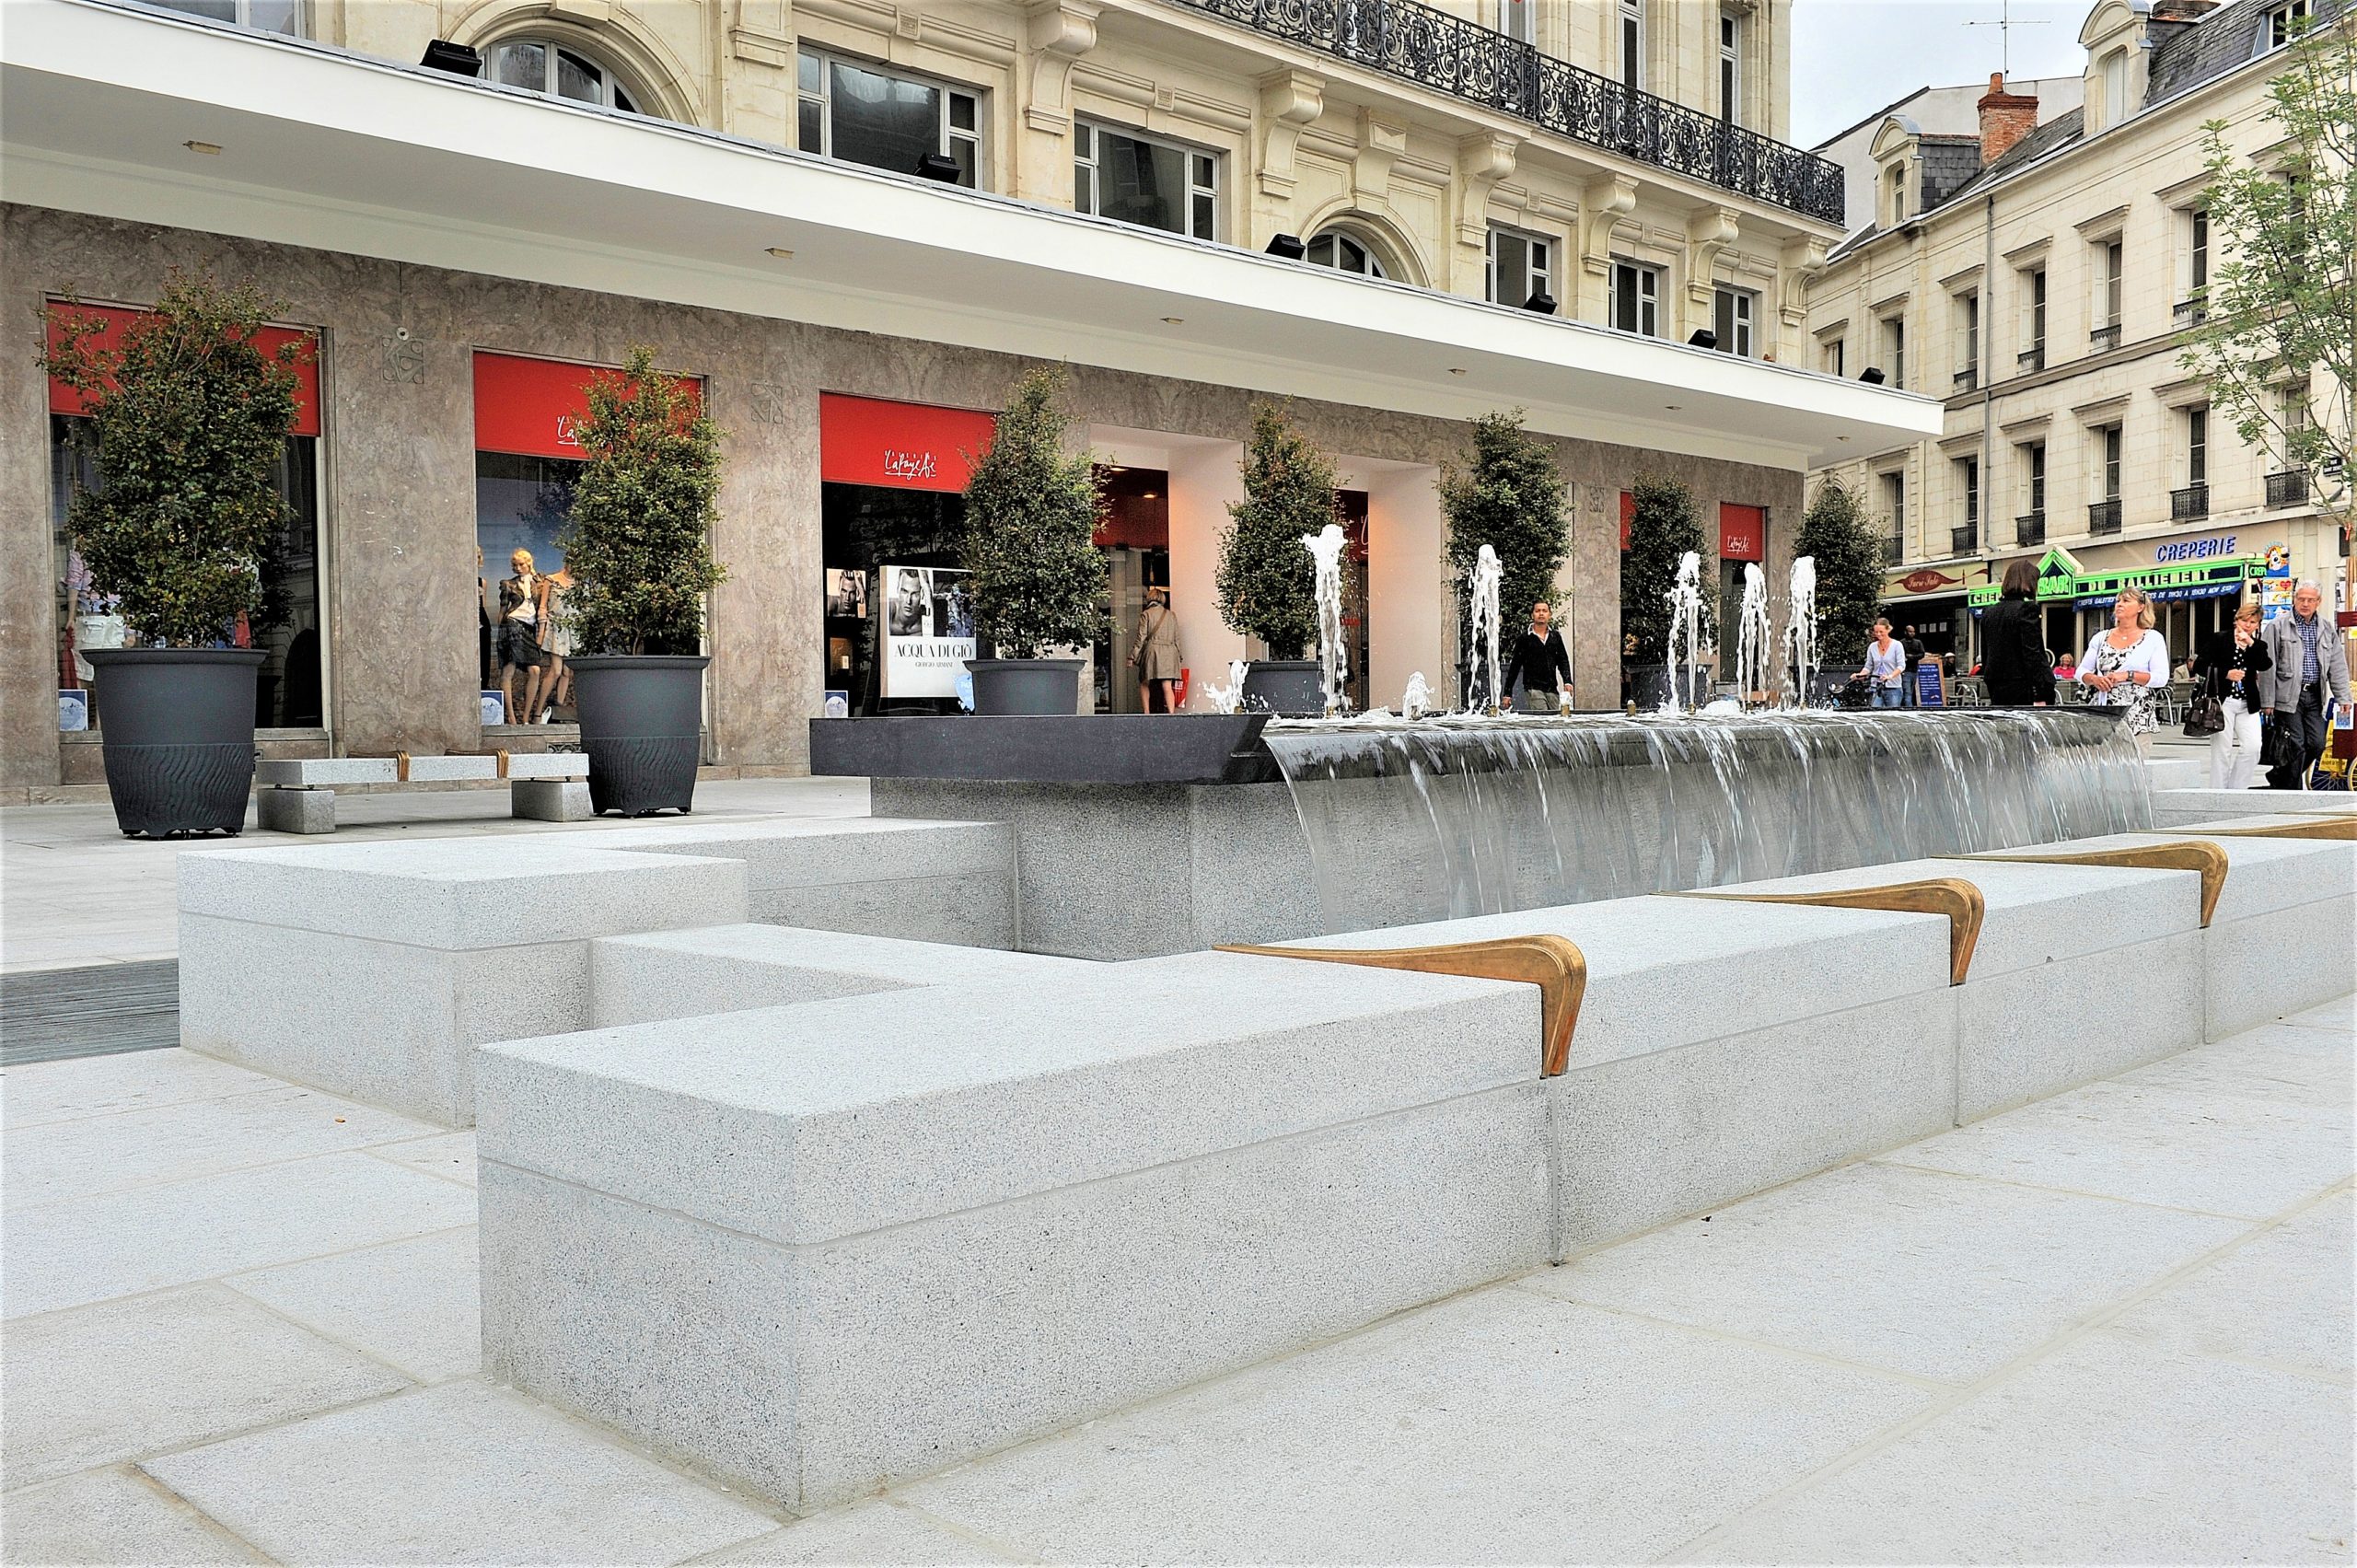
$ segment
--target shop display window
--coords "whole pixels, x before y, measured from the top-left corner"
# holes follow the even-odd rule
[[[947,652],[962,645],[971,657],[972,619],[962,589],[965,507],[962,495],[948,492],[828,482],[821,486],[826,661],[824,686],[852,715],[956,712],[956,659]]]
[[[577,460],[485,451],[476,454],[478,679],[484,725],[575,722],[571,703],[570,642],[563,616],[563,594],[572,581],[565,572],[561,540],[583,464]]]

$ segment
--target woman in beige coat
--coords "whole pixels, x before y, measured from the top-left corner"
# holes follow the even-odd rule
[[[1138,669],[1142,712],[1167,714],[1172,711],[1172,694],[1180,672],[1181,657],[1175,618],[1169,607],[1166,589],[1150,589],[1147,603],[1141,615],[1130,660]]]

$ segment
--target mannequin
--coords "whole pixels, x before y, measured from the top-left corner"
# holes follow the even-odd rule
[[[563,567],[543,579],[545,588],[540,621],[544,665],[535,675],[534,695],[528,704],[536,722],[540,722],[544,710],[552,720],[555,710],[569,703],[572,675],[568,659],[573,650],[570,630],[563,619],[562,598],[574,583],[568,572]]]
[[[530,552],[518,548],[510,558],[514,575],[499,585],[498,653],[503,705],[509,724],[532,723],[538,715],[535,707],[545,658],[540,641],[547,594],[547,581],[537,575]],[[525,708],[517,708],[517,686],[521,684]]]

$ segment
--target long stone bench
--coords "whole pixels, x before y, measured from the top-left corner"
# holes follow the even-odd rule
[[[2152,794],[2154,827],[2164,830],[2245,816],[2270,816],[2286,813],[2346,815],[2357,811],[2357,798],[2341,792],[2257,790],[2214,790],[2204,788],[2154,789]]]
[[[449,755],[275,760],[262,760],[256,766],[257,823],[263,830],[298,834],[327,834],[335,831],[335,787],[501,780],[509,784],[513,817],[561,822],[584,821],[593,817],[587,788],[588,757],[578,753],[500,753],[491,755]]]

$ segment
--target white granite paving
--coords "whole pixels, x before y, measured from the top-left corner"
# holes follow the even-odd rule
[[[1389,1320],[1346,1337],[802,1520],[484,1379],[478,1370],[471,1140],[172,1050],[46,1063],[0,1073],[7,1132],[0,1555],[12,1563],[1344,1562],[2349,1562],[2351,1559],[2351,1005],[2346,1000]]]

